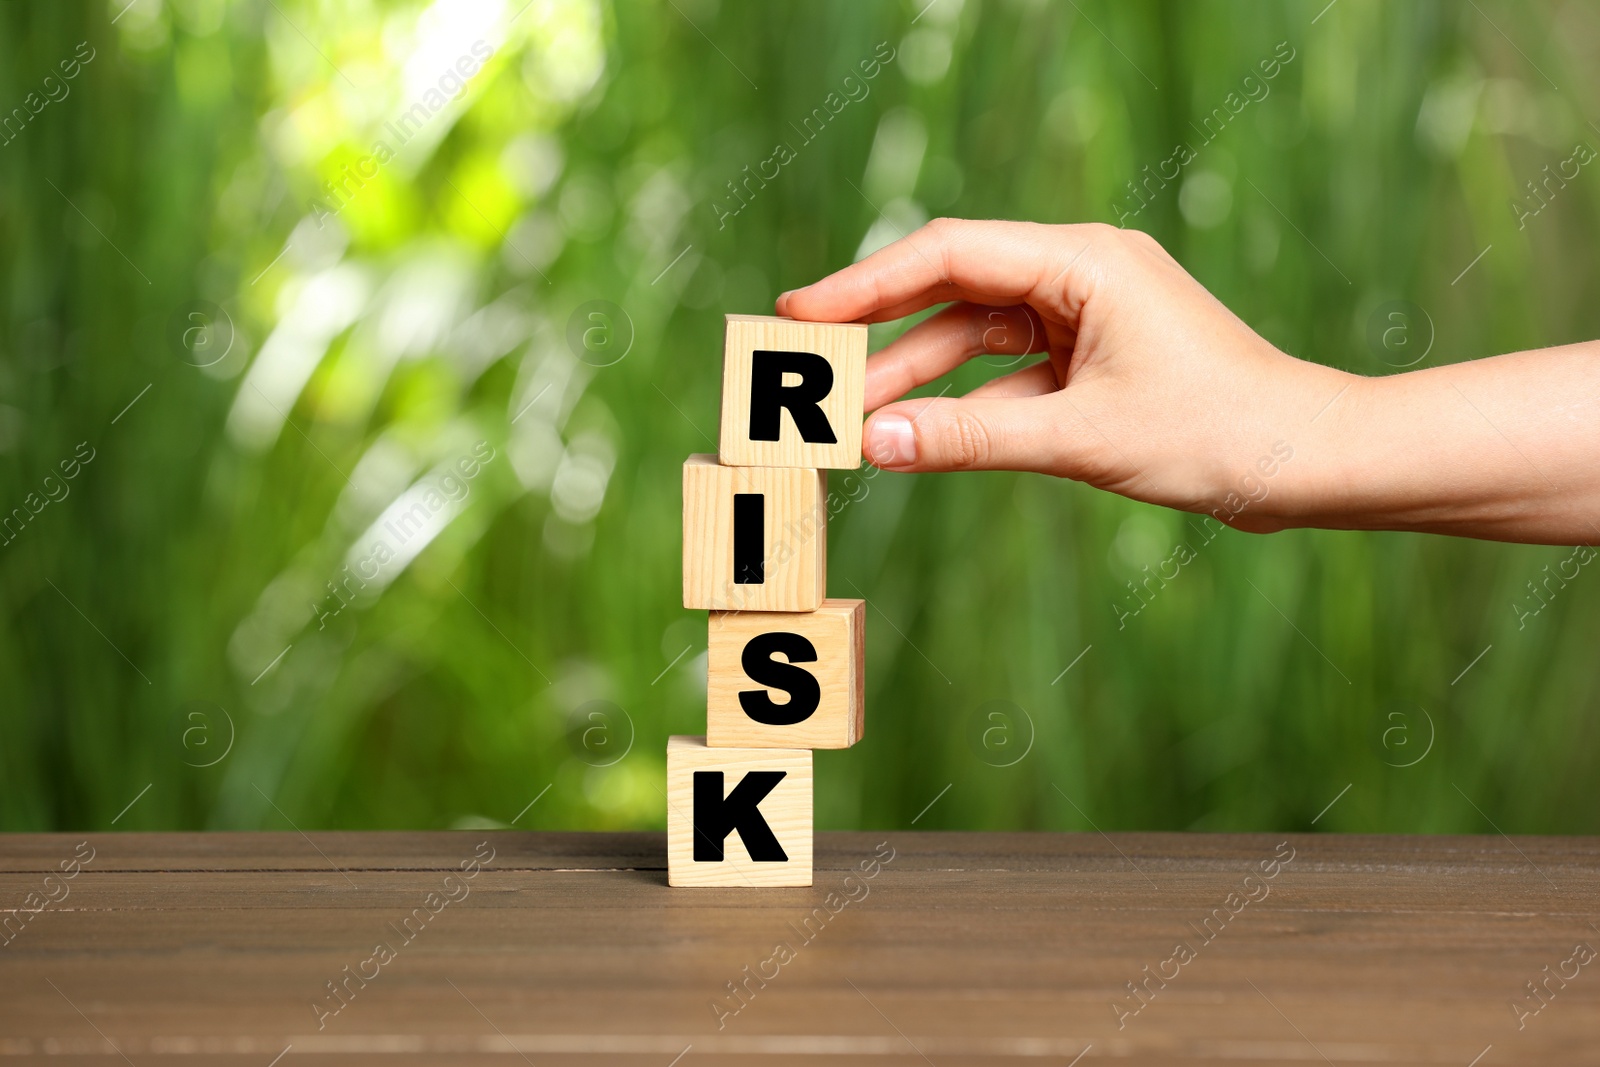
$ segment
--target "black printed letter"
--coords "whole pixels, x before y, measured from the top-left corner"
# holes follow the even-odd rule
[[[778,441],[780,437],[781,412],[787,408],[804,442],[815,444],[835,444],[837,439],[820,404],[831,391],[834,378],[832,366],[817,353],[756,350],[752,354],[749,436],[753,441]],[[783,384],[784,373],[797,374],[802,380],[790,387]]]
[[[764,494],[736,493],[734,497],[732,518],[734,570],[735,584],[763,584],[765,542],[764,519]]]
[[[741,661],[744,672],[753,681],[761,685],[786,691],[790,696],[787,702],[778,705],[765,690],[740,691],[739,702],[750,719],[766,725],[785,726],[798,724],[811,716],[820,703],[820,686],[814,675],[796,664],[817,661],[818,656],[813,644],[801,634],[778,631],[758,635],[745,644]],[[789,662],[773,659],[780,652]]]
[[[724,860],[724,841],[730,832],[737,831],[749,857],[756,862],[786,862],[788,858],[757,806],[787,774],[783,771],[749,771],[724,799],[724,774],[720,771],[695,771],[693,777],[694,801],[694,862],[720,862]]]

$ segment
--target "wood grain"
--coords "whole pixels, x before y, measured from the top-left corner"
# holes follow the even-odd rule
[[[811,613],[712,612],[709,620],[707,716],[707,744],[711,746],[806,749],[837,749],[851,747],[864,733],[865,600],[829,598]],[[749,678],[741,664],[745,646],[751,639],[774,630],[796,633],[809,640],[817,653],[817,661],[800,665],[817,679],[821,700],[809,718],[794,725],[769,725],[752,720],[740,703],[740,692],[766,689]],[[782,702],[783,694],[779,691],[772,699]]]
[[[810,612],[825,599],[827,534],[826,471],[789,468],[720,466],[713,454],[690,455],[683,468],[683,604],[688,609]],[[733,497],[744,493],[764,494],[765,567],[762,584],[741,584],[734,582]]]
[[[719,447],[721,463],[743,466],[855,469],[860,466],[868,329],[865,325],[806,322],[771,316],[727,315],[725,319],[725,342]],[[778,441],[753,441],[750,437],[750,408],[753,353],[759,350],[808,352],[822,356],[834,370],[833,388],[820,405],[837,441],[831,445],[804,442],[793,419],[786,413],[781,416]]]
[[[813,888],[672,890],[665,885],[666,836],[512,832],[0,835],[0,909],[12,909],[85,840],[96,850],[62,902],[36,915],[0,954],[0,1063],[269,1066],[305,1064],[611,1064],[692,1067],[699,1063],[927,1065],[1119,1063],[1310,1064],[1570,1064],[1600,1064],[1600,962],[1587,966],[1520,1029],[1510,1006],[1546,965],[1557,966],[1579,941],[1600,947],[1600,842],[1592,838],[1161,834],[958,834],[891,831],[817,834]],[[1287,839],[1295,859],[1120,1030],[1113,1008],[1147,964],[1154,968]],[[312,1006],[344,967],[356,964],[487,840],[495,858],[320,1029]],[[742,1001],[727,988],[760,971],[779,941],[794,942],[795,957]],[[967,803],[982,784],[958,782],[940,805]],[[794,930],[820,907],[830,918],[806,938]]]
[[[760,748],[709,748],[703,736],[670,736],[667,752],[668,881],[673,887],[803,887],[812,885],[814,814],[812,753],[808,750]],[[748,771],[779,771],[785,776],[760,803],[759,810],[788,859],[782,862],[752,860],[736,831],[724,839],[724,859],[714,862],[697,862],[694,855],[696,841],[705,831],[694,824],[693,775],[698,771],[723,771],[725,795],[735,789]]]

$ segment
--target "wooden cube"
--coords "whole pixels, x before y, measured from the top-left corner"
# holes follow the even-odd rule
[[[867,341],[866,325],[804,322],[779,317],[727,315],[718,459],[725,465],[853,469],[860,465]]]
[[[709,630],[707,744],[713,748],[733,747],[809,749],[847,749],[861,739],[864,728],[864,600],[828,599],[811,613],[711,612]]]
[[[736,467],[720,465],[714,455],[692,455],[683,466],[683,575],[684,607],[692,609],[809,612],[820,606],[825,596],[827,503],[825,471],[794,468]]]
[[[667,751],[668,835],[668,881],[670,886],[775,887],[812,885],[813,811],[812,753],[808,750],[707,748],[703,736],[670,736]]]

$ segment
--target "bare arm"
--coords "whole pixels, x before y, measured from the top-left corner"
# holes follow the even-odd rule
[[[1297,526],[1428,531],[1501,540],[1559,544],[1600,544],[1600,342],[1509,355],[1378,378],[1364,378],[1293,358],[1269,345],[1209,294],[1146,234],[1104,226],[941,220],[818,283],[780,296],[778,313],[819,321],[884,321],[953,301],[869,359],[865,456],[888,470],[1014,469],[1071,477],[1133,498],[1212,516],[1237,528],[1262,532]],[[901,401],[897,398],[977,355],[1044,353],[1046,358],[986,384],[965,397]]]
[[[1284,525],[1429,531],[1500,540],[1558,544],[1600,544],[1600,341],[1512,354],[1356,382],[1326,415],[1327,429],[1308,438],[1306,478],[1295,481],[1282,502]]]

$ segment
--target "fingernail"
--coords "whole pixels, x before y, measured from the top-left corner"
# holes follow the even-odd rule
[[[900,414],[885,414],[871,420],[868,426],[868,458],[879,467],[897,467],[913,465],[916,461],[917,451],[914,429],[910,420]]]

